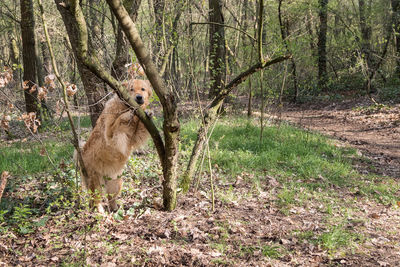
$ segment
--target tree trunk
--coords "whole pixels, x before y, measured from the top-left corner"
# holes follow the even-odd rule
[[[113,77],[120,81],[124,80],[128,78],[126,68],[126,64],[130,63],[130,59],[129,50],[130,46],[128,41],[120,25],[118,25],[117,30],[116,53],[115,59],[112,64],[111,73]],[[133,22],[136,22],[140,5],[142,0],[128,0],[124,1],[124,5],[127,10],[128,11]]]
[[[53,73],[53,69],[50,56],[49,49],[45,40],[43,38],[40,43],[41,51],[43,59],[43,62],[44,72],[46,76]]]
[[[17,42],[14,35],[13,36],[12,31],[9,32],[10,40],[10,44],[9,42],[10,50],[10,57],[13,68],[13,80],[19,82],[20,84],[20,78],[18,66],[20,63],[20,50],[18,46]]]
[[[105,94],[105,89],[102,80],[99,78],[88,69],[79,58],[77,53],[78,45],[78,32],[75,26],[74,19],[71,13],[64,5],[64,1],[60,0],[54,0],[61,15],[67,31],[71,44],[74,54],[77,59],[77,64],[81,79],[84,86],[85,93],[87,97],[89,108],[92,126],[93,127],[95,126],[96,122],[102,111],[104,107],[104,102],[98,102],[102,99]]]
[[[153,59],[158,67],[159,68],[161,67],[163,60],[159,60],[164,57],[160,56],[160,54],[162,51],[164,31],[164,16],[165,4],[165,0],[153,0],[153,6],[155,18],[155,35],[154,33],[155,40],[155,44],[153,50]]]
[[[371,36],[371,28],[368,24],[366,16],[366,12],[365,1],[363,0],[359,0],[359,16],[360,20],[361,42],[361,52],[365,59],[367,74],[368,76],[369,74],[369,69],[372,68],[371,46],[370,42]]]
[[[395,73],[398,79],[399,77],[400,79],[400,0],[391,0],[393,15],[393,29],[395,36],[395,42],[396,48],[395,46],[396,62],[396,66]]]
[[[282,0],[279,0],[278,7],[278,15],[281,33],[281,36],[285,46],[287,53],[291,53],[290,49],[288,44],[287,37],[290,33],[289,32],[288,25],[286,28],[283,22],[282,15],[282,9],[281,11],[282,4]],[[293,102],[296,102],[298,98],[299,92],[297,82],[297,78],[296,63],[293,57],[289,60],[291,60],[292,69],[293,83],[294,93]]]
[[[27,113],[32,112],[38,113],[37,90],[32,93],[29,92],[32,87],[36,84],[36,57],[34,29],[34,19],[33,2],[29,0],[20,0],[21,16],[21,31],[23,51],[22,50],[23,64],[23,80],[28,82],[29,88],[24,91],[26,110]]]
[[[327,53],[326,49],[327,33],[327,10],[328,0],[319,0],[319,13],[320,25],[318,37],[318,85],[321,91],[327,91]]]
[[[226,74],[225,57],[225,43],[224,20],[222,10],[222,4],[223,4],[221,0],[209,0],[209,33],[210,31],[209,60],[210,83],[209,98],[211,99],[215,97],[218,93],[224,86],[225,78]]]

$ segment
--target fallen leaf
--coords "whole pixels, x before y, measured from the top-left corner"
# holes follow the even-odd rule
[[[377,213],[373,213],[369,215],[369,217],[375,219],[379,219],[380,217]]]

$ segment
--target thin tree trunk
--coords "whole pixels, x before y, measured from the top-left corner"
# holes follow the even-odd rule
[[[46,76],[52,73],[53,73],[53,69],[51,61],[50,53],[45,40],[43,38],[40,43],[41,51],[43,59],[43,63],[44,71]]]
[[[34,19],[33,3],[29,0],[20,0],[21,16],[21,31],[23,51],[22,50],[23,64],[23,80],[28,81],[27,85],[30,87],[24,91],[26,110],[27,113],[34,112],[38,115],[38,102],[36,97],[37,95],[37,89],[33,92],[29,92],[36,83],[36,60],[35,53],[36,55],[34,28],[35,24]]]
[[[118,25],[117,30],[116,53],[115,59],[112,64],[111,73],[116,80],[125,80],[127,77],[126,64],[130,63],[130,59],[129,50],[130,46],[128,41],[120,25]],[[136,22],[140,5],[142,0],[128,0],[124,1],[124,5],[127,10],[128,11],[133,22]]]
[[[372,30],[370,26],[368,25],[365,2],[364,0],[359,0],[359,16],[361,36],[361,54],[364,62],[366,79],[365,85],[368,95],[370,95],[371,91],[371,82],[370,77],[371,71],[373,67],[373,61],[371,51],[371,30]]]
[[[263,52],[263,24],[264,6],[264,2],[263,0],[259,0],[258,13],[257,29],[258,41],[258,58],[261,63],[264,61]],[[260,109],[261,111],[260,122],[260,143],[262,143],[263,139],[263,134],[264,126],[263,121],[264,113],[265,99],[264,95],[263,78],[263,69],[259,70],[260,80],[261,101],[261,105]]]
[[[13,80],[16,81],[20,83],[20,79],[19,72],[17,67],[20,63],[20,50],[18,46],[17,42],[14,35],[13,36],[12,31],[10,31],[9,34],[11,38],[10,39],[10,44],[9,42],[10,49],[9,47],[10,52],[10,56],[11,62],[13,66]]]
[[[209,63],[210,83],[209,98],[211,99],[217,95],[219,91],[221,91],[224,86],[226,72],[225,59],[225,39],[224,20],[222,10],[222,0],[209,0],[209,30],[210,34],[209,47]]]
[[[400,0],[391,0],[392,9],[393,13],[393,30],[395,34],[395,44],[396,66],[395,73],[398,78],[400,78]]]
[[[153,59],[156,63],[156,66],[161,67],[163,60],[159,60],[164,57],[160,56],[160,53],[161,55],[163,45],[164,27],[164,16],[165,4],[165,0],[153,0],[154,17],[155,21],[155,44],[153,48]],[[166,60],[165,57],[164,60]],[[165,50],[164,53],[166,52]]]
[[[282,40],[284,40],[283,41],[288,54],[292,53],[291,52],[289,48],[287,37],[289,36],[289,31],[288,27],[285,27],[283,23],[282,17],[282,13],[281,9],[283,0],[279,0],[278,9],[278,15]],[[293,102],[296,102],[298,98],[299,92],[297,82],[297,78],[296,63],[293,57],[289,60],[291,60],[292,69],[293,83],[294,92],[295,92],[293,99]]]
[[[327,11],[328,0],[319,0],[319,13],[320,25],[318,39],[318,84],[319,88],[323,91],[327,91],[327,78],[328,80],[327,71],[327,53],[326,48],[327,36],[327,32],[328,28],[327,21],[328,20]]]

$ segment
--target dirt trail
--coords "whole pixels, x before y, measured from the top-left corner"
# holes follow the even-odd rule
[[[369,168],[364,171],[372,171],[384,175],[400,178],[400,105],[384,106],[377,107],[372,105],[371,101],[364,99],[355,100],[325,105],[311,105],[291,106],[287,107],[282,111],[281,118],[296,124],[304,128],[316,131],[343,141],[356,148],[372,161],[367,164],[362,164],[361,168]],[[372,163],[372,167],[367,165]]]

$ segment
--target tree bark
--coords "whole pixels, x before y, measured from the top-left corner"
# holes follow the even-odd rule
[[[81,79],[84,86],[85,93],[88,101],[89,108],[92,127],[94,127],[98,118],[100,115],[104,107],[104,103],[99,101],[104,97],[105,93],[105,89],[102,80],[100,79],[87,68],[79,58],[77,50],[78,50],[78,32],[74,22],[74,19],[72,14],[65,5],[64,0],[54,0],[61,15],[67,31],[75,57],[77,58],[77,64]]]
[[[36,84],[36,57],[34,28],[35,24],[34,19],[33,2],[29,0],[20,0],[21,16],[21,31],[23,51],[22,50],[23,66],[23,80],[28,82],[29,88],[24,91],[26,110],[27,113],[34,112],[39,116],[38,111],[37,90],[31,93],[29,92],[32,87]]]
[[[44,39],[40,41],[41,51],[43,59],[43,64],[45,75],[49,75],[49,74],[53,73],[53,69],[50,55],[49,50],[49,49],[45,40]]]
[[[14,81],[18,81],[20,84],[20,78],[18,66],[20,63],[20,50],[15,37],[11,30],[9,33],[10,39],[10,44],[9,42],[10,50],[10,57],[13,68],[13,79]]]
[[[318,37],[318,84],[319,88],[323,91],[327,91],[327,53],[326,49],[327,33],[327,21],[328,17],[327,14],[327,10],[328,0],[319,0],[319,15],[320,25]]]
[[[359,19],[360,23],[361,39],[361,52],[364,58],[365,58],[366,68],[366,72],[369,77],[370,72],[370,68],[374,67],[373,66],[371,51],[371,46],[370,42],[372,30],[370,26],[368,24],[366,11],[365,2],[364,0],[359,0]]]
[[[117,30],[116,51],[116,55],[111,68],[111,73],[113,77],[120,81],[128,78],[126,68],[126,64],[130,63],[130,59],[129,50],[130,46],[128,41],[120,25],[118,25]],[[142,0],[124,0],[124,5],[127,10],[128,11],[133,22],[136,22],[140,5]]]
[[[400,0],[391,0],[392,9],[393,15],[393,29],[395,36],[395,42],[396,48],[395,46],[396,62],[396,66],[395,73],[398,79],[399,77],[400,79]]]
[[[164,22],[164,20],[165,0],[153,0],[153,6],[155,18],[155,44],[153,50],[153,59],[155,62],[157,67],[161,67],[162,63],[162,62],[160,55],[161,51],[162,53],[162,48],[164,32],[163,28]],[[165,50],[164,53],[166,52]]]
[[[210,83],[209,98],[211,99],[215,97],[218,93],[224,86],[225,78],[226,74],[225,57],[226,52],[225,49],[225,40],[224,19],[222,11],[222,4],[223,4],[221,0],[209,0],[209,33],[210,39],[209,44],[209,61]]]
[[[278,15],[282,40],[283,40],[287,53],[291,53],[288,42],[287,37],[290,35],[288,27],[285,27],[282,17],[282,11],[281,9],[283,0],[279,0],[278,7]],[[292,69],[293,83],[294,93],[293,102],[296,102],[298,98],[299,92],[297,82],[297,76],[296,63],[293,57],[289,60],[291,61]]]

